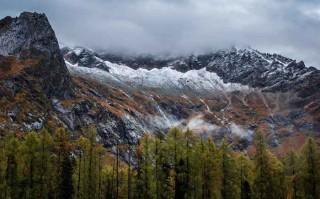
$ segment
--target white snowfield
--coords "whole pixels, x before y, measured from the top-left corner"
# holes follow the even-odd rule
[[[216,73],[207,71],[205,67],[199,70],[190,70],[184,73],[173,69],[169,67],[165,67],[160,69],[155,68],[151,70],[148,70],[140,68],[135,70],[125,65],[115,64],[108,61],[104,61],[109,68],[109,72],[96,68],[88,68],[83,66],[73,65],[66,61],[68,67],[71,73],[91,78],[103,82],[116,82],[130,86],[150,88],[156,88],[178,90],[191,90],[199,92],[206,92],[223,91],[228,92],[240,90],[248,90],[250,87],[236,83],[224,83],[223,81]]]

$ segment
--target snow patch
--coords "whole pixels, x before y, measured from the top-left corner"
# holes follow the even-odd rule
[[[175,70],[169,67],[165,67],[160,69],[155,68],[151,70],[148,70],[140,68],[135,70],[125,65],[110,63],[112,62],[105,61],[106,65],[110,68],[109,70],[110,72],[95,68],[90,68],[73,65],[67,62],[68,67],[71,72],[88,77],[88,76],[97,80],[106,82],[110,79],[114,81],[120,82],[129,86],[134,86],[138,87],[140,86],[152,88],[172,89],[174,90],[191,89],[195,91],[204,92],[211,92],[217,90],[221,90],[229,92],[239,90],[248,90],[250,87],[235,83],[224,83],[223,81],[216,73],[207,71],[205,67],[199,70],[191,70],[184,73]]]

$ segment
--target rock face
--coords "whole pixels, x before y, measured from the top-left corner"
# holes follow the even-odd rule
[[[256,131],[262,131],[267,135],[269,145],[281,152],[291,147],[299,148],[307,136],[320,137],[320,71],[312,67],[306,67],[303,62],[298,62],[280,55],[262,53],[252,49],[229,49],[198,55],[164,58],[149,56],[129,56],[92,51],[81,47],[59,49],[56,37],[45,15],[34,13],[22,13],[18,18],[7,17],[0,21],[0,136],[5,131],[20,133],[45,127],[53,131],[58,127],[67,127],[74,136],[85,133],[93,127],[97,130],[100,142],[107,146],[112,146],[117,143],[135,144],[141,135],[147,132],[166,131],[173,126],[191,129],[205,137],[211,137],[218,143],[226,139],[235,150],[249,150],[252,143],[252,137]]]
[[[143,68],[151,71],[154,68],[161,68],[168,67],[184,73],[191,70],[197,70],[205,68],[208,71],[216,73],[220,77],[227,83],[240,83],[255,88],[260,88],[266,91],[275,92],[279,91],[284,92],[292,90],[299,92],[300,95],[306,97],[318,92],[320,92],[320,71],[313,67],[305,67],[303,61],[297,63],[296,61],[277,54],[273,54],[263,53],[250,48],[242,49],[234,49],[223,50],[219,50],[215,52],[196,55],[177,57],[173,57],[165,59],[149,56],[127,57],[105,53],[100,53],[97,56],[104,60],[114,63],[127,65],[129,67],[134,69]]]
[[[16,18],[6,17],[0,21],[0,55],[5,56],[14,56],[21,60],[37,60],[37,62],[34,66],[26,68],[26,72],[39,80],[47,96],[59,98],[67,98],[71,96],[73,92],[72,89],[73,87],[70,76],[60,52],[59,46],[54,32],[46,16],[43,14],[25,12]]]
[[[79,77],[92,81],[109,88],[109,96],[104,96],[103,91],[96,87],[90,87],[95,95],[108,100],[115,109],[114,113],[129,118],[135,125],[124,125],[135,135],[140,135],[141,129],[153,132],[158,130],[163,131],[172,126],[187,127],[211,137],[217,142],[224,140],[231,142],[234,149],[246,149],[251,146],[252,137],[256,131],[264,131],[268,137],[269,145],[281,151],[286,151],[282,148],[299,147],[307,136],[319,137],[320,115],[320,71],[312,67],[306,67],[303,62],[298,62],[280,55],[263,53],[250,48],[222,50],[210,53],[182,57],[160,58],[149,56],[128,56],[99,52],[93,52],[84,48],[78,47],[73,49],[67,48],[62,50],[69,70],[74,77]],[[107,65],[107,70],[97,66]],[[104,134],[110,134],[106,130]]]

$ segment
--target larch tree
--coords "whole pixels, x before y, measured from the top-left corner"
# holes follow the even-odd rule
[[[298,168],[298,158],[296,153],[291,149],[286,155],[284,159],[284,167],[287,178],[288,184],[287,196],[288,198],[297,199],[298,197],[298,185],[297,180],[298,180],[297,176]]]
[[[41,129],[38,136],[39,138],[39,154],[40,162],[39,169],[40,175],[39,180],[40,186],[40,190],[39,192],[40,198],[48,198],[48,192],[50,181],[50,173],[53,167],[50,163],[50,158],[52,155],[51,153],[53,145],[53,138],[45,128],[44,128],[42,129]]]
[[[253,175],[252,174],[253,166],[251,160],[243,154],[240,154],[238,158],[237,159],[237,171],[239,175],[240,183],[240,194],[239,194],[241,199],[251,199],[252,197],[252,179]]]
[[[13,134],[9,133],[4,139],[3,141],[5,146],[6,165],[5,174],[5,187],[4,198],[17,198],[18,196],[18,184],[19,180],[18,175],[18,159],[20,144],[18,140]]]
[[[254,173],[255,171],[254,187],[255,197],[262,199],[272,199],[283,198],[285,195],[285,177],[282,164],[268,149],[265,136],[260,132],[258,132],[255,137],[254,144],[256,149],[256,153],[254,159],[255,166]]]
[[[72,153],[74,150],[74,144],[70,137],[69,133],[63,128],[58,128],[55,132],[53,137],[54,143],[53,143],[56,155],[57,155],[56,162],[57,167],[55,170],[55,174],[56,176],[54,181],[56,182],[55,186],[54,193],[50,193],[56,198],[66,199],[73,198],[74,192],[73,175],[74,173],[75,161],[74,157]]]
[[[303,192],[303,197],[307,199],[319,199],[320,197],[320,161],[319,150],[315,142],[312,138],[308,138],[304,146],[302,147],[300,157],[299,164],[300,164],[298,177],[301,178],[301,185]]]
[[[30,132],[26,135],[22,145],[22,149],[24,164],[24,177],[27,185],[28,185],[25,190],[22,191],[25,193],[26,198],[35,198],[40,196],[36,195],[37,194],[38,194],[40,190],[38,184],[40,173],[38,172],[40,168],[40,163],[39,152],[40,150],[39,139],[36,132],[32,131],[33,132]]]
[[[221,189],[221,195],[222,199],[232,199],[237,197],[238,193],[237,183],[238,179],[236,174],[235,165],[234,158],[233,160],[231,148],[224,142],[223,142],[220,147],[219,152],[220,150],[221,161],[220,165],[221,165],[220,169],[221,175],[221,182],[222,180]]]

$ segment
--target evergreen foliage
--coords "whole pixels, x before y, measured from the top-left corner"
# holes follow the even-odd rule
[[[0,198],[7,199],[47,199],[100,199],[104,198],[117,199],[172,199],[282,199],[320,199],[320,157],[318,145],[313,139],[309,138],[299,152],[291,150],[284,157],[278,158],[269,149],[263,133],[257,132],[253,143],[255,150],[254,156],[250,157],[243,153],[232,150],[227,143],[223,142],[216,146],[210,138],[204,138],[200,135],[196,135],[188,129],[184,132],[177,128],[173,128],[166,134],[161,133],[147,134],[140,139],[137,147],[119,143],[114,147],[107,149],[97,142],[97,135],[93,130],[80,136],[75,140],[70,138],[70,133],[61,127],[51,134],[45,128],[38,132],[33,131],[21,136],[10,133],[0,139]]]

